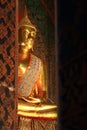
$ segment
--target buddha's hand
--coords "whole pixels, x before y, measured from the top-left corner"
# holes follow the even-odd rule
[[[20,98],[27,102],[32,104],[33,103],[41,103],[41,100],[39,98],[29,97],[22,97]]]

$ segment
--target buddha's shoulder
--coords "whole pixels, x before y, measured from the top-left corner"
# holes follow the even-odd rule
[[[41,62],[42,64],[42,60],[37,56],[33,54],[32,55],[32,59],[33,59],[37,62]]]

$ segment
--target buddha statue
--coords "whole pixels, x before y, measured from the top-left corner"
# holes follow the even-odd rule
[[[43,117],[47,118],[48,117],[50,116],[52,119],[52,113],[55,119],[56,118],[56,114],[54,111],[55,108],[56,110],[56,105],[52,105],[46,104],[45,106],[45,103],[43,99],[45,98],[43,93],[44,89],[43,89],[45,84],[44,83],[44,72],[42,60],[36,56],[32,54],[34,44],[35,44],[34,40],[35,40],[37,30],[36,28],[31,22],[28,17],[26,8],[25,7],[25,11],[23,19],[20,21],[19,26],[19,31],[18,29],[19,35],[19,45],[18,62],[18,111],[17,113],[20,118],[19,125],[21,121],[22,123],[24,119],[25,123],[26,118],[21,118],[24,117]],[[47,112],[51,110],[53,110],[50,115],[50,111],[49,113]],[[22,127],[21,125],[19,126]],[[22,128],[18,128],[20,129]],[[28,123],[29,125],[29,122]],[[24,125],[23,126],[24,128]]]
[[[36,31],[37,31],[33,24],[32,24],[28,18],[27,13],[21,21],[19,25],[19,53],[18,58],[19,56],[18,60],[19,64],[18,62],[18,98],[21,98],[27,101],[32,103],[35,99],[35,103],[37,101],[37,102],[41,100],[37,99],[39,100],[36,100],[36,98],[40,98],[41,99],[43,96],[43,92],[42,83],[43,85],[42,76],[43,70],[42,65],[42,61],[37,57],[31,53],[33,51],[34,41],[36,35]]]

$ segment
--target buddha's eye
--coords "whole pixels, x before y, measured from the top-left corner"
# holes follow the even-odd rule
[[[31,34],[32,37],[35,37],[36,33],[35,31],[32,31]]]

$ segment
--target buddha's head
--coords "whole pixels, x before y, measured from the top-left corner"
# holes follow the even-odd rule
[[[31,49],[33,48],[34,42],[36,35],[36,31],[37,31],[35,27],[30,21],[27,15],[25,15],[23,19],[20,21],[19,26],[19,39],[21,39],[19,43],[21,47],[25,48],[30,50]]]

